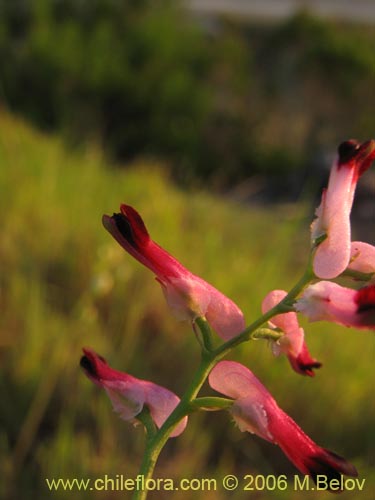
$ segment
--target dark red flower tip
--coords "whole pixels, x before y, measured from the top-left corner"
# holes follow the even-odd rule
[[[136,246],[136,243],[134,239],[132,230],[129,222],[127,218],[125,217],[120,213],[115,213],[111,216],[114,221],[117,228],[121,234],[132,246]]]
[[[315,376],[315,372],[312,370],[317,369],[318,369],[322,367],[322,363],[316,360],[312,360],[312,361],[308,363],[301,361],[298,360],[298,357],[297,361],[300,372],[301,373],[308,376],[313,377]]]
[[[347,163],[356,156],[357,153],[360,147],[360,143],[357,141],[353,139],[342,142],[339,146],[338,149],[339,161],[339,165],[341,165]]]
[[[360,313],[362,312],[373,311],[375,312],[375,285],[369,285],[358,290],[355,299],[355,301],[358,306],[357,312]]]
[[[317,360],[310,355],[309,351],[305,342],[304,341],[300,354],[296,357],[288,356],[288,358],[292,367],[297,373],[308,376],[313,377],[315,376],[315,372],[312,370],[322,368],[322,363]]]
[[[329,450],[322,448],[318,454],[307,457],[304,461],[304,464],[309,474],[316,484],[317,476],[321,475],[326,476],[328,484],[333,479],[340,480],[340,476],[343,475],[357,477],[358,473],[355,467],[342,457]]]
[[[85,355],[81,357],[80,361],[80,365],[87,373],[88,374],[93,377],[98,377],[95,364],[86,356]]]
[[[98,367],[98,360],[107,365],[106,360],[101,356],[95,353],[89,348],[83,348],[84,355],[80,358],[80,365],[85,371],[87,375],[93,378],[99,378]]]
[[[114,213],[112,218],[119,232],[130,245],[136,249],[146,245],[150,239],[147,229],[141,217],[135,209],[128,205],[122,204],[120,208],[121,213]]]
[[[369,140],[361,144],[355,140],[349,140],[340,144],[338,149],[339,159],[338,164],[339,166],[353,162],[353,166],[357,164],[358,172],[359,177],[370,167],[372,163],[375,159],[375,140]]]
[[[360,146],[358,153],[358,160],[360,163],[359,171],[359,175],[361,175],[370,167],[372,163],[375,159],[375,140],[368,140]]]

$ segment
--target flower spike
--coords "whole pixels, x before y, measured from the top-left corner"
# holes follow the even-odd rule
[[[292,418],[279,407],[273,397],[249,369],[239,363],[231,361],[220,361],[212,370],[209,376],[209,384],[215,390],[235,400],[230,410],[241,431],[245,431],[256,434],[262,438],[278,445],[291,462],[304,474],[310,475],[315,482],[317,475],[326,475],[328,479],[339,479],[341,474],[352,476],[357,476],[357,472],[354,466],[338,455],[317,445],[312,439],[308,437]]]
[[[121,212],[115,214],[111,217],[107,215],[103,215],[103,225],[126,251],[155,274],[169,305],[178,319],[194,321],[197,317],[205,317],[214,330],[224,339],[228,340],[241,332],[245,327],[245,320],[242,312],[236,304],[204,280],[188,271],[185,267],[165,250],[152,240],[141,217],[133,207],[123,204],[120,208]]]
[[[319,368],[323,365],[318,361],[311,357],[304,339],[304,330],[299,325],[296,312],[289,312],[274,316],[268,323],[271,328],[279,328],[285,333],[277,342],[272,343],[272,348],[273,352],[276,356],[282,353],[286,354],[293,369],[299,374],[311,376],[315,376],[314,368]],[[288,292],[281,290],[273,290],[264,299],[262,305],[262,312],[265,313],[284,299]]]
[[[351,237],[350,222],[350,216],[355,190],[359,177],[368,169],[375,158],[375,140],[371,140],[361,144],[353,140],[342,143],[339,147],[338,153],[331,170],[327,189],[323,191],[321,203],[316,212],[317,217],[311,225],[311,235],[313,244],[322,237],[326,238],[316,247],[313,263],[313,268],[317,277],[324,279],[331,279],[336,277],[346,269],[350,259],[350,241]]]
[[[137,422],[136,416],[142,411],[144,405],[148,407],[152,418],[159,429],[181,400],[176,395],[167,389],[151,382],[139,379],[125,373],[116,370],[110,367],[105,360],[91,349],[83,348],[84,356],[80,359],[80,364],[88,378],[97,385],[105,389],[112,403],[115,413],[116,411],[123,420]],[[187,423],[187,416],[176,426],[170,437],[176,437],[184,431]]]

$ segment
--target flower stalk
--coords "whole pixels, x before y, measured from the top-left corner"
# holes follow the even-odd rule
[[[305,273],[289,292],[282,290],[271,290],[262,301],[262,315],[246,327],[244,314],[235,303],[210,284],[192,273],[151,238],[141,216],[132,206],[122,204],[119,213],[103,216],[103,225],[125,250],[154,274],[172,312],[178,319],[190,321],[201,348],[200,362],[184,395],[180,398],[169,389],[111,368],[103,358],[90,349],[84,347],[80,364],[89,379],[107,392],[114,409],[124,420],[143,423],[146,433],[145,450],[139,473],[143,480],[141,489],[134,492],[133,500],[145,500],[148,492],[147,485],[152,476],[159,456],[168,439],[179,435],[184,431],[190,414],[197,411],[230,411],[240,430],[254,433],[278,446],[301,473],[307,474],[315,481],[318,475],[323,473],[336,480],[342,475],[357,476],[356,468],[337,454],[319,446],[278,405],[275,399],[249,368],[237,362],[222,359],[236,347],[251,340],[265,339],[271,341],[274,355],[285,353],[294,371],[301,375],[315,376],[314,370],[322,364],[311,356],[306,344],[304,330],[299,324],[297,312],[304,314],[310,321],[325,320],[364,329],[375,329],[375,247],[363,242],[351,242],[350,213],[358,179],[368,169],[375,158],[375,139],[361,144],[350,139],[339,146],[337,156],[333,163],[327,188],[323,190],[321,202],[311,227],[311,249]],[[367,283],[361,289],[345,288],[331,281],[340,275]],[[226,397],[198,395],[206,379],[213,390]],[[216,334],[223,340],[219,344]]]

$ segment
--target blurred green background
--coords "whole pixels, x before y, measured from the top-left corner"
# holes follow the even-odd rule
[[[271,288],[289,288],[302,273],[309,245],[309,226],[320,187],[329,174],[326,166],[338,142],[353,136],[365,141],[375,133],[375,36],[373,28],[322,20],[303,11],[290,19],[269,25],[225,17],[199,20],[171,1],[69,0],[52,1],[2,0],[0,4],[0,206],[3,220],[0,242],[0,497],[5,499],[126,498],[125,492],[48,492],[44,478],[83,478],[136,474],[144,445],[143,429],[133,428],[113,414],[108,397],[89,382],[78,367],[82,346],[91,346],[117,368],[182,393],[199,361],[199,349],[190,327],[173,319],[151,274],[126,254],[100,225],[101,214],[116,212],[121,201],[135,206],[143,216],[153,238],[191,269],[232,298],[244,310],[248,323],[259,314],[262,298]],[[266,342],[257,341],[241,347],[231,357],[247,364],[269,389],[279,403],[315,441],[352,461],[366,480],[364,492],[344,492],[340,498],[369,500],[374,489],[374,339],[370,332],[351,330],[327,324],[304,325],[311,353],[325,365],[313,380],[293,373],[285,357],[274,359]],[[276,447],[235,428],[225,412],[193,415],[183,436],[166,444],[155,477],[222,477],[227,474],[296,474],[296,470]],[[368,202],[371,171],[358,192],[354,237],[370,241],[375,233]],[[193,492],[196,499],[248,498],[245,493]],[[302,498],[290,488],[285,492],[251,492],[258,499]],[[191,498],[192,493],[157,493],[150,498]],[[329,493],[303,492],[307,500],[332,498]]]

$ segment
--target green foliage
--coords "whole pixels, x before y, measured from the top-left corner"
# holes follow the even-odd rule
[[[226,19],[200,22],[183,10],[179,2],[166,0],[12,0],[0,0],[0,97],[9,109],[21,113],[42,128],[63,130],[70,143],[76,145],[94,139],[99,140],[109,157],[121,161],[155,157],[169,164],[174,177],[182,184],[196,185],[203,180],[218,188],[239,182],[254,174],[266,175],[277,187],[280,179],[286,176],[290,191],[299,191],[291,182],[298,173],[299,186],[312,169],[315,159],[325,154],[333,145],[350,136],[364,141],[375,129],[374,114],[367,111],[374,107],[375,37],[368,29],[318,19],[304,12],[278,25],[257,25]]]
[[[258,315],[262,298],[270,289],[290,287],[303,270],[308,243],[311,210],[302,205],[266,210],[238,206],[198,191],[186,194],[177,190],[162,170],[155,165],[138,164],[126,171],[110,168],[98,150],[92,147],[73,154],[67,152],[60,140],[37,133],[8,115],[0,116],[0,207],[2,215],[2,236],[0,240],[0,399],[0,497],[7,498],[103,498],[103,492],[49,492],[44,478],[95,478],[120,474],[135,478],[144,442],[143,431],[118,419],[104,393],[88,381],[78,366],[82,346],[90,346],[106,358],[116,368],[153,381],[181,394],[198,363],[199,349],[190,326],[171,317],[158,286],[149,272],[128,256],[101,227],[101,214],[115,212],[122,201],[134,205],[142,214],[153,237],[194,272],[208,280],[239,304],[249,322]],[[279,403],[318,443],[339,453],[355,463],[366,482],[364,493],[356,492],[356,498],[367,500],[374,482],[370,474],[374,443],[372,388],[369,378],[373,370],[373,339],[368,333],[323,324],[305,325],[310,352],[325,364],[313,380],[293,373],[285,357],[274,359],[266,342],[258,341],[241,347],[232,357],[250,367],[272,392]],[[170,441],[162,455],[155,477],[215,477],[220,481],[225,474],[296,474],[295,470],[276,447],[235,428],[225,412],[194,415],[182,437]],[[287,492],[259,492],[257,499],[300,498],[290,487]],[[216,492],[194,492],[194,499],[226,499],[229,495],[219,488]],[[323,492],[306,492],[303,498],[325,500],[332,497]],[[118,498],[126,493],[107,491],[104,498]],[[189,495],[174,491],[173,499],[187,499]],[[342,500],[352,500],[353,491],[342,494]],[[238,491],[231,498],[246,499],[244,492]]]
[[[38,0],[25,2],[27,15],[17,5],[4,10],[1,18],[3,37],[1,51],[5,56],[2,77],[3,94],[10,106],[25,113],[43,127],[62,127],[76,140],[98,135],[110,152],[124,158],[130,158],[136,155],[162,155],[167,152],[173,158],[177,153],[182,159],[189,155],[195,156],[195,151],[209,103],[208,92],[203,81],[207,63],[207,52],[200,47],[201,34],[177,11],[172,2],[160,1],[131,2],[99,0],[78,2],[71,0],[55,2]],[[13,17],[23,26],[16,32],[11,30]]]
[[[265,105],[262,125],[265,140],[274,143],[275,133],[282,120],[286,125],[285,132],[281,127],[280,145],[294,145],[294,150],[300,151],[310,159],[313,154],[326,151],[329,143],[333,144],[338,143],[345,137],[371,137],[375,126],[374,117],[368,111],[368,106],[375,106],[373,84],[375,73],[375,38],[372,29],[325,21],[302,12],[268,33],[260,51],[258,62],[262,69],[261,76],[268,100],[268,109]]]

